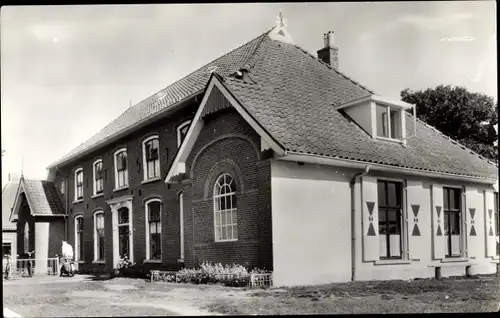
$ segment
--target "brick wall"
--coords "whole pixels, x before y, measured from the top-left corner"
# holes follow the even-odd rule
[[[188,182],[181,185],[165,185],[164,178],[177,152],[176,126],[193,117],[198,105],[192,105],[173,117],[163,119],[120,140],[105,148],[87,156],[81,160],[65,167],[60,167],[56,174],[56,186],[69,175],[68,192],[69,201],[68,232],[68,241],[74,248],[74,217],[82,214],[84,218],[84,263],[79,266],[85,271],[112,270],[112,221],[111,210],[104,201],[126,195],[133,195],[134,261],[141,264],[144,259],[146,249],[145,238],[145,210],[144,203],[148,198],[159,197],[163,200],[162,243],[162,264],[146,264],[145,268],[179,268],[178,260],[181,256],[180,245],[179,192],[184,192],[184,224],[185,258],[186,266],[193,266],[196,259],[218,261],[229,263],[235,262],[251,266],[272,267],[272,254],[270,192],[270,162],[259,160],[260,152],[260,137],[233,108],[206,116],[204,128],[198,139],[188,160],[189,169],[192,165],[193,178]],[[216,176],[213,167],[220,164],[220,169],[225,169],[224,160],[234,163],[238,180],[244,185],[238,189],[238,216],[240,240],[229,243],[214,243],[212,189]],[[159,133],[161,180],[143,184],[142,157],[142,141],[154,133]],[[92,264],[94,247],[93,238],[93,214],[98,208],[105,212],[105,264]],[[124,145],[127,149],[128,159],[129,189],[114,192],[113,152]],[[92,166],[96,159],[103,159],[104,183],[103,195],[92,199]],[[84,168],[84,202],[74,204],[74,170],[80,167]]]

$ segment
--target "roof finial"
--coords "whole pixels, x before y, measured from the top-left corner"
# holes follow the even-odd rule
[[[287,23],[286,19],[283,18],[283,14],[282,10],[280,10],[279,15],[277,18],[276,25],[280,28],[285,27],[287,26],[286,21]]]

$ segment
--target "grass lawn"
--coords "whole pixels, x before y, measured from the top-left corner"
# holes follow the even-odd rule
[[[498,311],[500,300],[500,278],[493,276],[484,276],[472,278],[453,278],[438,280],[431,279],[411,281],[384,281],[356,282],[308,287],[303,287],[252,291],[246,298],[234,297],[214,300],[204,305],[210,311],[229,315],[248,314],[264,314],[268,315],[285,314],[322,314],[335,313],[339,314],[390,313],[432,313],[455,312],[483,312]]]

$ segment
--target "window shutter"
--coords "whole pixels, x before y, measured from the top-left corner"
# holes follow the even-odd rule
[[[379,260],[379,246],[378,223],[377,182],[376,178],[368,176],[364,176],[362,179],[362,217],[363,227],[362,225],[363,233],[363,257],[364,261],[372,261]]]
[[[482,230],[480,226],[482,217],[479,212],[482,210],[482,196],[478,194],[477,189],[471,188],[465,188],[465,202],[461,205],[465,207],[464,208],[463,212],[465,224],[464,228],[464,235],[466,238],[465,244],[466,254],[469,257],[478,257],[481,249],[480,242],[479,238],[481,235]]]
[[[441,185],[433,184],[432,187],[432,215],[433,219],[432,221],[433,227],[432,225],[434,243],[433,250],[433,254],[435,259],[442,259],[445,257],[446,241],[444,234],[444,217],[443,194],[443,189]]]
[[[484,210],[485,228],[486,257],[494,257],[496,254],[496,248],[495,225],[494,196],[493,190],[486,190],[484,193],[485,206]]]
[[[430,214],[428,208],[430,205],[430,200],[431,194],[429,189],[424,189],[422,182],[409,180],[407,182],[407,209],[408,229],[407,227],[408,235],[408,245],[411,259],[422,259],[428,252],[428,247],[425,238],[428,238],[428,230],[425,225],[430,224]]]

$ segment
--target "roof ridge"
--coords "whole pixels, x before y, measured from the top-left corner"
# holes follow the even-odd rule
[[[351,81],[354,84],[374,95],[376,95],[376,93],[372,90],[356,81],[349,77],[344,74],[337,69],[333,68],[332,66],[327,63],[323,62],[322,60],[315,56],[313,54],[296,44],[291,44],[298,48],[318,62],[326,66],[330,69],[334,71],[343,77],[347,80]]]
[[[261,46],[264,40],[275,27],[272,27],[267,31],[262,34],[261,34],[259,43],[256,45],[253,51],[247,58],[242,65],[241,69],[245,68],[249,70],[255,65],[256,61],[255,56],[258,50]],[[250,65],[249,66],[251,60],[253,63]]]
[[[459,145],[462,149],[467,150],[471,153],[476,155],[481,159],[497,167],[498,167],[498,163],[496,163],[481,155],[475,151],[464,145],[458,141],[445,134],[433,126],[420,119],[417,116],[416,120],[439,134],[453,143]],[[406,112],[407,116],[413,117],[412,115]]]

